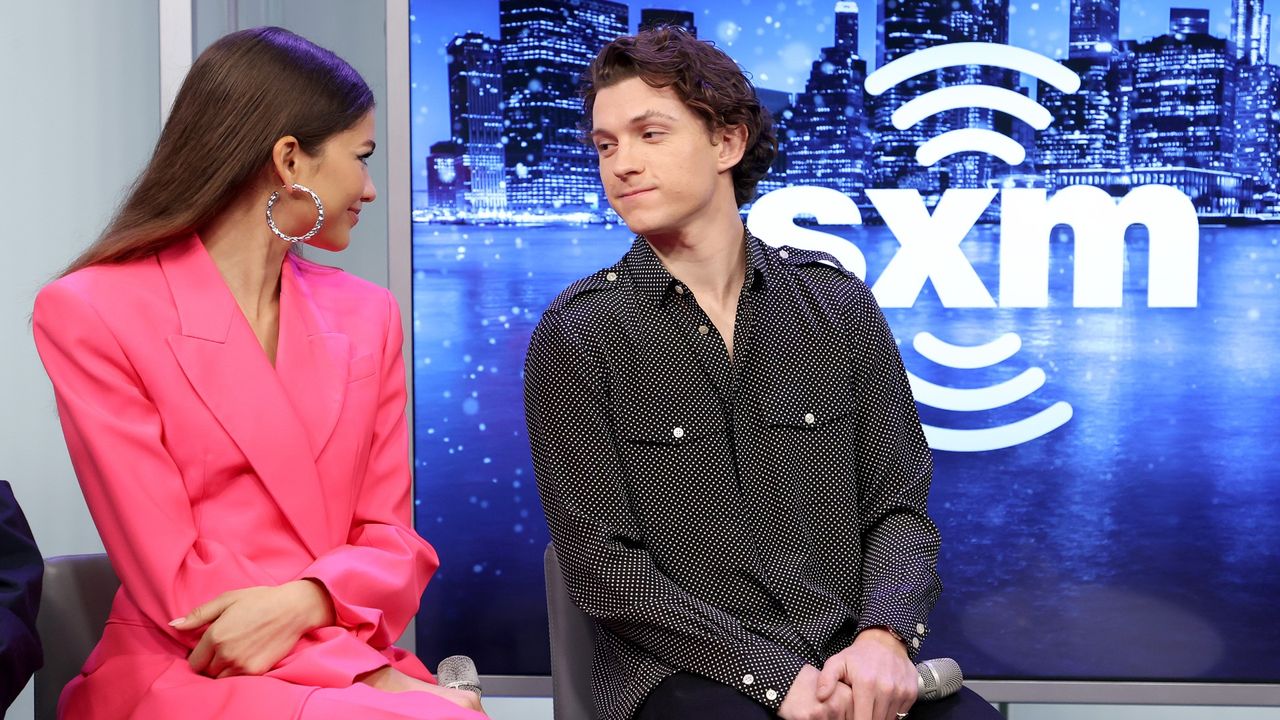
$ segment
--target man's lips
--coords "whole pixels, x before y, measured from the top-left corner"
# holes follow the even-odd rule
[[[618,199],[625,199],[635,197],[650,192],[656,188],[648,187],[650,188],[643,188],[630,190],[622,194],[618,195]]]
[[[348,208],[347,212],[349,213],[353,225],[357,223],[359,218],[360,210],[356,209]]]

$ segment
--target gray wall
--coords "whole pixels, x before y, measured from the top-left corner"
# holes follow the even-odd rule
[[[150,153],[159,131],[158,16],[156,0],[124,0],[102,3],[86,2],[7,2],[0,6],[0,86],[11,100],[0,115],[0,137],[6,138],[5,172],[0,173],[0,197],[7,198],[3,236],[7,262],[0,263],[0,347],[5,411],[0,417],[0,477],[11,481],[45,556],[101,550],[101,546],[74,479],[55,414],[51,390],[31,342],[29,318],[35,292],[95,237]],[[32,717],[30,688],[8,713],[11,718]]]

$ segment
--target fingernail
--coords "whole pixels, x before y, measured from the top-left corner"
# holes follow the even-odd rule
[[[172,627],[175,627],[183,622],[186,618],[177,618],[170,621],[168,625]]]

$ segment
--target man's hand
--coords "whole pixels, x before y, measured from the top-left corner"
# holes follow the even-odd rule
[[[851,646],[828,660],[822,669],[816,690],[817,700],[821,701],[838,693],[841,688],[849,688],[852,694],[853,713],[849,717],[853,720],[894,720],[897,713],[906,713],[915,702],[918,691],[918,674],[910,660],[903,644],[889,632],[881,628],[868,628],[859,634]]]
[[[853,717],[852,692],[850,688],[838,682],[826,698],[819,700],[817,691],[820,674],[817,668],[811,665],[805,665],[794,680],[777,714],[784,720],[845,720]]]
[[[322,584],[309,580],[297,580],[278,586],[251,587],[227,592],[193,610],[185,617],[173,621],[169,624],[178,630],[191,631],[206,626],[202,636],[189,656],[189,664],[196,673],[216,678],[238,675],[261,675],[269,670],[292,650],[301,636],[313,629],[332,624],[334,620],[332,601]]]

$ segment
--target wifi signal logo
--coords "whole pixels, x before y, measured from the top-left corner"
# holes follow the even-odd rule
[[[935,449],[959,452],[978,452],[1014,446],[1036,439],[1063,425],[1071,419],[1074,411],[1069,403],[1060,401],[1024,419],[998,427],[975,429],[951,429],[922,424],[929,446]],[[988,387],[959,389],[935,384],[908,371],[907,375],[917,402],[943,410],[965,412],[994,410],[1030,396],[1044,385],[1047,376],[1041,368],[1032,367],[1008,380]],[[1021,349],[1022,339],[1014,333],[1007,333],[987,344],[976,346],[961,346],[948,343],[927,332],[920,332],[913,338],[913,348],[923,357],[939,365],[954,369],[979,369],[993,366],[1010,359]]]
[[[868,93],[876,97],[912,77],[949,67],[974,64],[1005,68],[1038,78],[1069,94],[1077,92],[1081,83],[1079,76],[1068,68],[1033,51],[1001,44],[972,42],[938,45],[897,59],[869,75],[864,86]],[[891,121],[898,130],[906,130],[939,113],[964,108],[984,108],[1006,113],[1041,131],[1054,121],[1050,112],[1034,100],[1006,88],[975,84],[942,87],[911,99],[892,112]],[[1022,420],[995,427],[975,429],[953,429],[921,424],[931,448],[959,452],[978,452],[1010,447],[1034,440],[1066,424],[1074,414],[1070,404],[1060,401]],[[982,388],[956,388],[939,385],[907,372],[917,402],[937,409],[960,412],[990,411],[1029,397],[1047,382],[1044,370],[1034,366],[1005,381]],[[1025,161],[1026,150],[1010,137],[986,128],[961,128],[947,131],[918,145],[915,158],[920,165],[928,167],[949,156],[964,152],[980,152],[994,156],[1013,167]],[[925,331],[913,338],[913,348],[924,358],[946,368],[974,370],[995,366],[1014,357],[1022,346],[1021,337],[1009,332],[986,344],[968,347],[948,343]]]
[[[901,83],[924,73],[961,65],[982,65],[1009,69],[1041,79],[1068,95],[1077,92],[1082,81],[1072,70],[1047,57],[1029,50],[996,43],[968,42],[934,46],[897,59],[878,69],[866,78],[865,89],[870,95],[878,96]],[[903,104],[890,117],[895,129],[906,130],[937,113],[964,108],[984,108],[1006,113],[1039,130],[1047,128],[1053,121],[1052,115],[1042,105],[1019,93],[1005,88],[976,84],[966,84],[945,87],[925,93]],[[917,148],[916,159],[921,166],[931,166],[948,156],[963,152],[980,152],[992,155],[1012,166],[1021,164],[1026,158],[1025,149],[1010,137],[986,128],[961,128],[948,131],[929,139]]]

